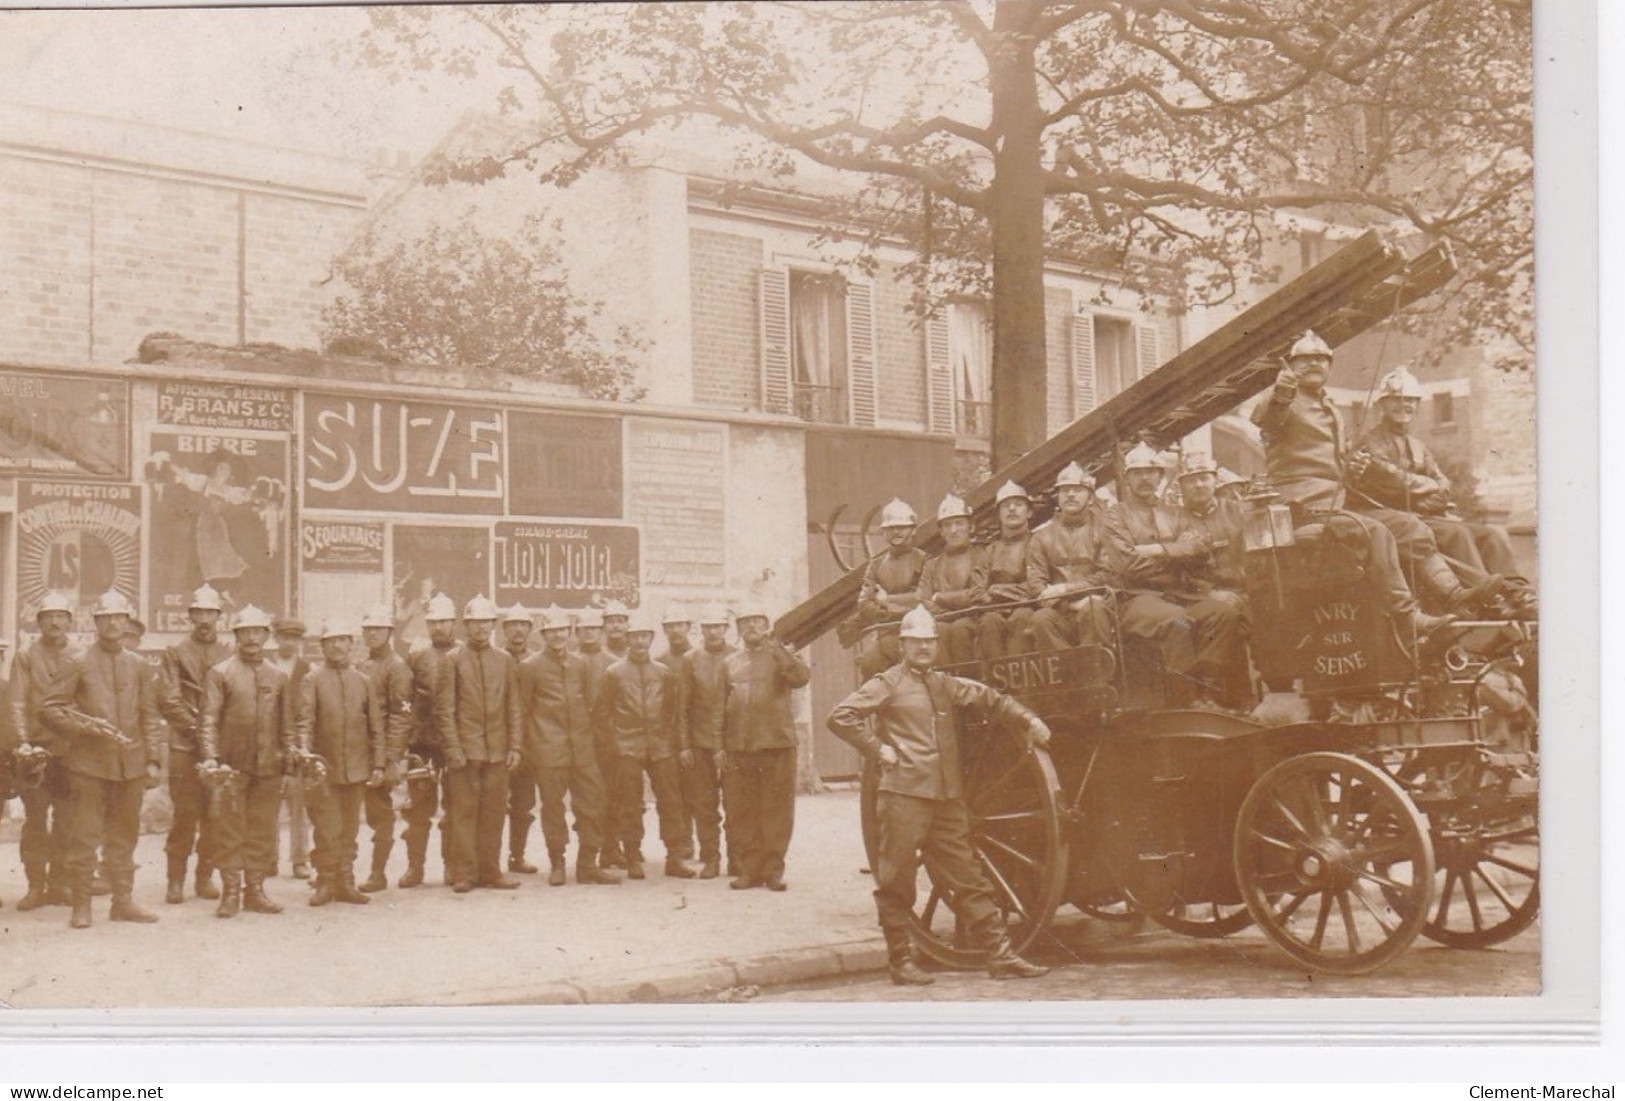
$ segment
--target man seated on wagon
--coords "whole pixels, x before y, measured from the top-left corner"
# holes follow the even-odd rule
[[[1523,578],[1505,529],[1495,525],[1472,523],[1460,517],[1449,480],[1425,442],[1409,432],[1423,395],[1419,381],[1403,364],[1388,372],[1378,384],[1379,423],[1359,441],[1354,455],[1360,472],[1353,479],[1354,486],[1363,496],[1381,506],[1417,516],[1433,534],[1439,548],[1465,583],[1474,583],[1493,574],[1508,581],[1505,592],[1487,603],[1497,605],[1494,610],[1521,618],[1534,618],[1536,603],[1533,587]]]
[[[922,567],[918,590],[919,602],[938,619],[943,655],[947,664],[956,665],[976,661],[976,617],[969,612],[986,601],[987,571],[986,552],[971,545],[972,516],[969,507],[956,495],[950,494],[940,503],[937,517],[944,544],[943,552],[927,559]]]
[[[1097,513],[1093,508],[1095,481],[1074,461],[1062,469],[1056,480],[1057,514],[1033,534],[1027,549],[1026,586],[1029,597],[1047,602],[1032,615],[1031,630],[1038,650],[1054,650],[1083,645],[1112,646],[1113,636],[1110,619],[1112,606],[1110,594],[1089,592],[1116,584],[1106,561],[1106,544]]]
[[[1208,553],[1189,564],[1188,573],[1204,593],[1241,604],[1245,590],[1243,524],[1241,506],[1234,498],[1218,496],[1220,472],[1211,459],[1201,452],[1187,452],[1177,479],[1181,500],[1181,509],[1188,523],[1205,541]]]
[[[864,628],[858,656],[860,674],[867,678],[897,663],[902,657],[897,625],[904,614],[919,604],[918,586],[926,555],[912,544],[917,520],[914,511],[907,503],[895,498],[882,511],[881,528],[888,547],[869,561],[859,593],[857,617],[859,625]]]
[[[1119,613],[1123,636],[1154,644],[1162,667],[1188,685],[1187,701],[1191,703],[1241,705],[1239,684],[1244,683],[1246,666],[1241,611],[1236,600],[1214,597],[1199,575],[1212,554],[1209,542],[1183,511],[1164,506],[1159,498],[1166,467],[1156,451],[1142,442],[1129,451],[1123,462],[1124,497],[1105,514],[1104,529],[1110,562],[1125,587]]]
[[[999,536],[985,548],[987,568],[987,603],[995,606],[1027,601],[1034,593],[1027,586],[1027,553],[1032,534],[1030,523],[1032,508],[1027,491],[1012,481],[1007,481],[996,493],[995,502],[999,524]],[[1034,650],[1030,627],[1033,610],[1029,605],[988,610],[978,618],[978,647],[981,658],[986,661]]]

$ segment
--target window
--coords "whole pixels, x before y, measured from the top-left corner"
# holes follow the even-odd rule
[[[1327,236],[1324,231],[1302,230],[1299,235],[1300,257],[1300,274],[1318,264],[1326,257],[1328,250]]]
[[[954,428],[957,435],[984,438],[991,436],[991,371],[993,333],[987,304],[979,301],[952,302],[948,312],[950,357],[954,400]]]
[[[1101,404],[1113,397],[1136,378],[1136,349],[1133,325],[1131,321],[1096,315],[1093,320],[1095,388],[1094,400],[1096,404]]]
[[[1456,424],[1456,411],[1454,405],[1454,395],[1448,391],[1438,391],[1432,397],[1434,427],[1443,429],[1454,428]]]
[[[809,422],[841,424],[848,422],[848,371],[847,284],[840,276],[804,271],[789,272],[790,350],[794,413]]]

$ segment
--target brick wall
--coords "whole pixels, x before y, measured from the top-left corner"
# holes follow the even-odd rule
[[[0,297],[0,360],[51,365],[82,364],[89,352],[91,171],[77,167],[0,156],[0,242],[0,283],[6,290]]]
[[[899,280],[897,266],[883,263],[876,274],[874,285],[878,414],[880,420],[925,428],[928,422],[925,337],[924,328],[915,325],[908,308],[912,289],[906,281]]]
[[[694,228],[690,233],[691,303],[693,322],[694,404],[714,408],[758,410],[761,402],[758,302],[758,276],[763,263],[763,244],[758,238]]]
[[[328,275],[330,261],[349,241],[363,213],[358,209],[251,192],[244,197],[245,237],[244,275],[246,343],[270,342],[292,347],[316,347],[319,343],[320,315],[329,293],[321,281]]]

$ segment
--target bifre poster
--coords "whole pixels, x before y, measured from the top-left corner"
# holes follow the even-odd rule
[[[141,500],[138,486],[127,484],[95,484],[22,480],[18,482],[17,540],[19,625],[32,632],[40,602],[48,590],[61,592],[75,609],[75,632],[88,633],[94,629],[91,610],[99,596],[116,589],[138,607],[141,558]]]
[[[206,582],[219,591],[227,614],[251,603],[275,616],[287,609],[289,444],[284,440],[209,433],[153,432],[144,474],[151,498],[151,630],[167,633],[187,631],[187,608],[192,592]]]

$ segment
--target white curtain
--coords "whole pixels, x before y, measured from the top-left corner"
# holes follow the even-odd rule
[[[949,312],[950,344],[957,397],[962,401],[984,403],[989,401],[991,377],[992,335],[985,305],[978,303],[954,303]]]
[[[841,388],[845,383],[845,303],[844,284],[832,277],[796,274],[791,277],[791,316],[794,381],[804,385]]]

